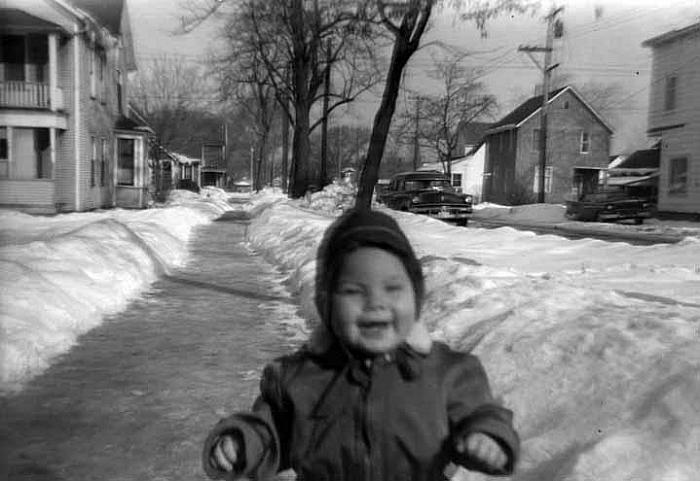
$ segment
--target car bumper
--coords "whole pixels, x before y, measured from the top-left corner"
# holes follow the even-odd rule
[[[468,219],[473,210],[469,209],[458,209],[426,208],[413,208],[408,210],[413,213],[429,216],[440,220],[449,221],[458,221]]]
[[[647,218],[651,218],[651,213],[647,211],[627,212],[606,212],[602,211],[604,212],[600,212],[598,218],[605,221],[612,220],[623,220],[628,219]]]

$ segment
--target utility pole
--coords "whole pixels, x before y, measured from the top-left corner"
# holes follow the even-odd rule
[[[421,96],[415,96],[415,106],[414,129],[414,140],[413,163],[413,169],[414,171],[418,170],[420,156],[419,133],[420,111]]]
[[[551,65],[553,39],[555,34],[555,21],[556,17],[563,9],[563,7],[553,7],[546,18],[547,22],[546,42],[545,47],[520,46],[517,51],[524,51],[543,73],[542,102],[540,117],[540,131],[539,142],[540,146],[539,159],[538,203],[545,203],[545,177],[547,158],[547,106],[549,99],[549,95],[551,71],[559,65],[557,64]],[[531,52],[544,52],[544,65],[540,66],[536,59],[531,54]],[[561,25],[559,22],[556,35],[561,36]]]

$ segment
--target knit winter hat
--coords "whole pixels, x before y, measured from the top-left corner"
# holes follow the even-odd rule
[[[401,260],[411,280],[415,294],[416,311],[419,315],[424,295],[424,278],[421,266],[407,238],[395,220],[388,215],[377,211],[361,209],[351,209],[339,217],[326,231],[318,249],[315,282],[315,303],[321,319],[326,325],[330,325],[330,311],[332,294],[344,257],[360,247],[376,247],[391,252]]]

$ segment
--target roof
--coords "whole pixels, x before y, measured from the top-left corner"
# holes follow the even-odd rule
[[[65,2],[80,10],[86,15],[110,32],[111,35],[117,36],[121,37],[125,64],[128,71],[133,71],[137,70],[130,20],[128,12],[128,6],[126,0],[65,0]]]
[[[492,123],[482,122],[460,122],[459,129],[461,140],[467,145],[473,145],[481,142],[487,129],[491,127]]]
[[[153,131],[148,125],[140,124],[129,118],[122,115],[115,121],[114,128],[118,130],[123,130],[136,131],[140,133],[153,133]]]
[[[437,176],[443,177],[446,175],[442,172],[437,170],[425,170],[411,171],[401,172],[394,175],[392,177],[406,176],[409,175],[415,178],[434,178]]]
[[[530,98],[521,104],[500,120],[490,126],[490,130],[510,125],[515,126],[519,125],[519,124],[541,108],[543,100],[543,95],[539,95]],[[550,92],[549,98],[552,99],[565,89],[563,88]]]
[[[477,153],[479,150],[484,144],[485,143],[483,137],[479,142],[472,146],[472,148],[466,153],[464,157],[468,157],[473,155]]]
[[[622,169],[645,169],[643,168],[654,169],[659,168],[660,164],[660,148],[651,148],[653,149],[638,150],[634,152],[621,162],[615,166],[615,168]]]
[[[124,8],[126,0],[67,0],[70,4],[88,13],[102,25],[106,27],[112,34],[120,34],[121,25],[122,11]]]
[[[180,163],[181,164],[191,165],[202,162],[201,161],[201,160],[202,159],[189,157],[178,153],[172,152],[170,157],[174,157],[176,161]]]
[[[20,10],[12,8],[0,8],[0,17],[3,19],[0,25],[0,32],[5,32],[10,28],[14,31],[51,31],[60,30],[59,25],[53,23]]]
[[[696,23],[680,29],[676,29],[654,37],[642,42],[642,46],[647,47],[654,47],[677,40],[678,39],[695,33],[700,32],[700,22]]]
[[[659,173],[652,173],[652,174],[641,176],[629,176],[609,177],[606,182],[608,186],[620,186],[624,185],[629,186],[651,186],[656,184]]]
[[[530,98],[521,104],[514,110],[497,122],[491,125],[485,134],[494,133],[497,131],[518,128],[526,120],[541,110],[543,99],[543,95],[539,95]],[[599,121],[611,134],[613,130],[607,123],[579,93],[571,86],[568,85],[550,92],[548,100],[548,104],[554,101],[560,95],[568,91],[578,99]]]

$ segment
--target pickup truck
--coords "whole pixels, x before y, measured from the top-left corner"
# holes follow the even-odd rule
[[[415,172],[406,172],[394,175],[387,186],[378,195],[378,201],[385,204],[390,208],[429,216],[441,220],[463,226],[467,225],[469,216],[472,212],[472,197],[455,191],[448,178],[445,174],[435,171],[417,171]]]
[[[579,199],[566,201],[566,217],[573,220],[605,222],[609,221],[632,220],[637,224],[642,224],[645,219],[651,217],[652,203],[643,198],[632,196],[620,190],[612,191],[598,191],[582,195]]]

